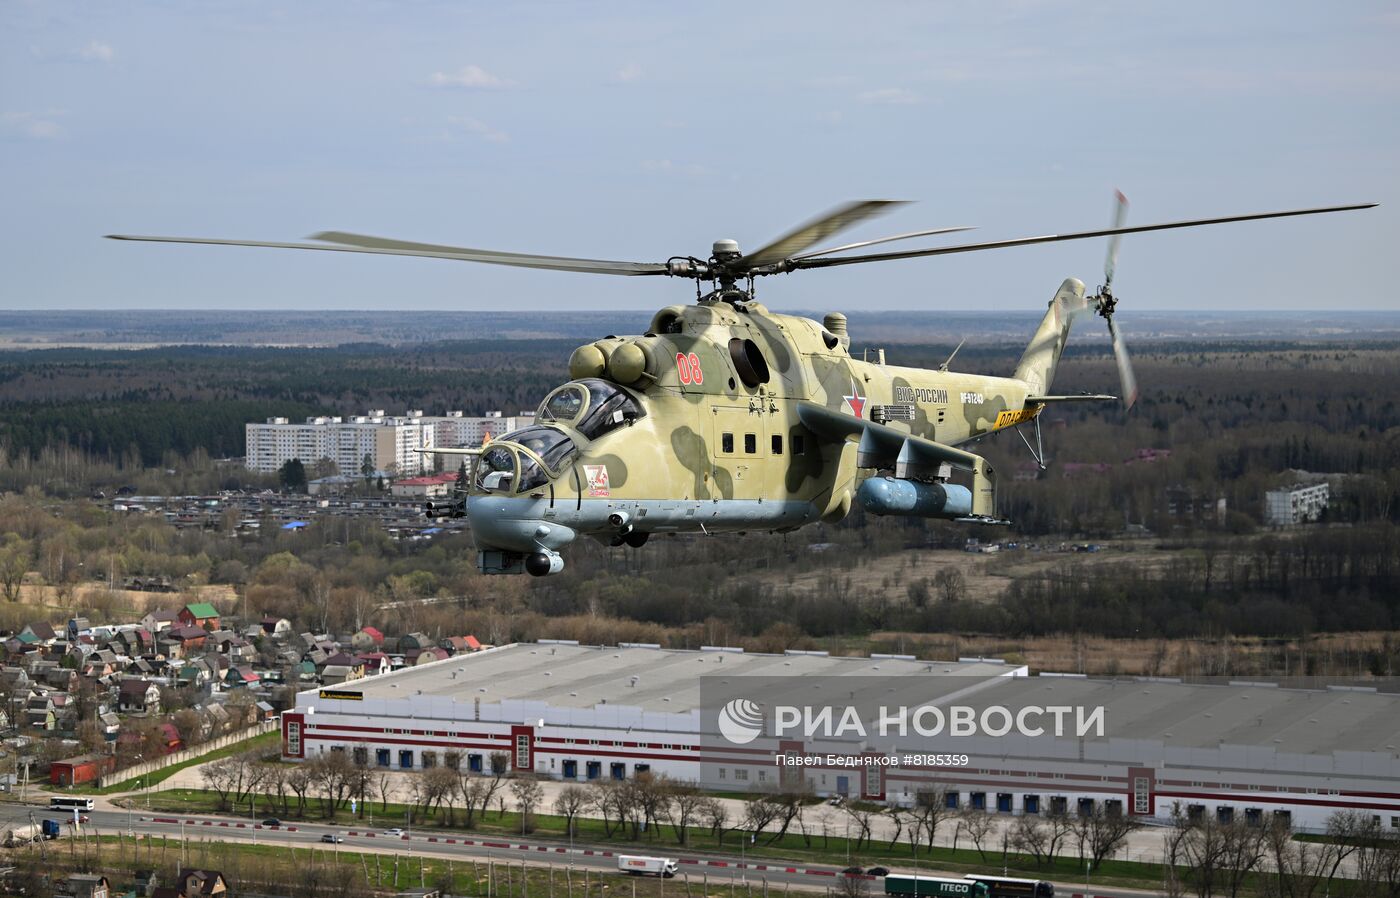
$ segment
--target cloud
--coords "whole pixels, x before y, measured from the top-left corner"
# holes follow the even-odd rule
[[[458,87],[478,89],[491,89],[511,86],[512,82],[502,79],[495,75],[474,64],[463,66],[457,73],[451,73],[440,71],[433,74],[430,79],[431,83],[436,86],[447,87]]]
[[[20,135],[27,138],[44,140],[58,138],[61,134],[61,128],[56,119],[63,114],[54,110],[46,113],[18,112],[0,114],[0,128],[7,132]]]
[[[616,81],[623,82],[632,82],[638,80],[643,74],[641,67],[635,63],[629,63],[617,71],[614,76]]]
[[[82,59],[104,63],[112,61],[116,55],[112,46],[97,40],[92,40],[84,47],[79,50],[78,54]]]
[[[467,116],[451,116],[448,120],[450,124],[455,125],[463,131],[491,142],[502,143],[509,141],[509,135],[473,117]]]
[[[922,102],[922,98],[914,92],[904,88],[883,88],[859,94],[857,99],[862,103],[880,105],[914,105]]]

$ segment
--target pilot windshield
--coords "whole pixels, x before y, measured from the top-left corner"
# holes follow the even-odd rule
[[[599,378],[587,378],[561,387],[548,397],[538,410],[537,421],[554,421],[572,426],[590,440],[596,439],[629,421],[642,417],[643,411],[630,394],[613,384]]]

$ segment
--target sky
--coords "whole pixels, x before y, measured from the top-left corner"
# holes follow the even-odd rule
[[[1371,211],[1125,237],[1115,280],[1121,322],[1132,309],[1395,309],[1400,301],[1400,6],[1382,2],[999,2],[738,3],[264,2],[4,0],[0,11],[0,308],[360,309],[647,310],[693,298],[691,281],[534,271],[441,260],[105,241],[108,232],[295,241],[325,229],[492,249],[650,262],[706,254],[719,237],[753,248],[827,209],[852,198],[917,201],[846,234],[837,243],[941,226],[976,225],[973,233],[926,239],[929,245],[1106,227],[1115,188],[1130,198],[1129,224],[1354,202],[1381,202]],[[796,273],[759,281],[759,299],[775,309],[1033,310],[1044,306],[1065,276],[1101,281],[1105,241],[1088,241]]]

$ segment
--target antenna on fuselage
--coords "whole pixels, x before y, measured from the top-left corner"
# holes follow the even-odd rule
[[[945,362],[940,365],[938,370],[942,372],[947,372],[951,363],[958,352],[962,347],[966,341],[965,337],[955,348]]]

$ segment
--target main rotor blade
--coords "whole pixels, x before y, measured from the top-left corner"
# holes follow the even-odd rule
[[[789,259],[818,243],[865,220],[890,211],[896,206],[903,205],[907,201],[867,200],[846,203],[799,227],[740,259],[737,267],[749,269]]]
[[[1116,268],[1116,263],[1122,234],[1116,233],[1110,237],[1105,263],[1105,287],[1111,287],[1112,282]],[[1117,229],[1122,228],[1126,217],[1128,202],[1124,194],[1116,189],[1115,194],[1116,200],[1112,228]]]
[[[1135,376],[1125,342],[1113,319],[1110,315],[1106,319],[1111,338],[1113,352],[1118,369],[1121,386],[1121,395],[1125,410],[1130,409],[1136,401],[1139,395]]]
[[[328,244],[314,243],[254,241],[208,238],[123,235],[107,235],[109,239],[139,241],[279,248],[437,258],[530,268],[626,276],[667,274],[665,264],[599,260],[514,253],[390,240],[340,232],[322,232],[311,239],[336,241]]]
[[[793,260],[784,266],[788,270],[811,269],[853,264],[959,253],[1124,234],[1202,226],[1223,223],[1318,214],[1374,208],[1378,203],[1313,208],[1184,221],[1012,239],[1000,241],[845,257]]]
[[[973,230],[973,226],[954,226],[907,233],[865,241],[857,242],[829,248],[804,253],[790,257],[795,260],[816,257],[884,243],[907,239]]]

